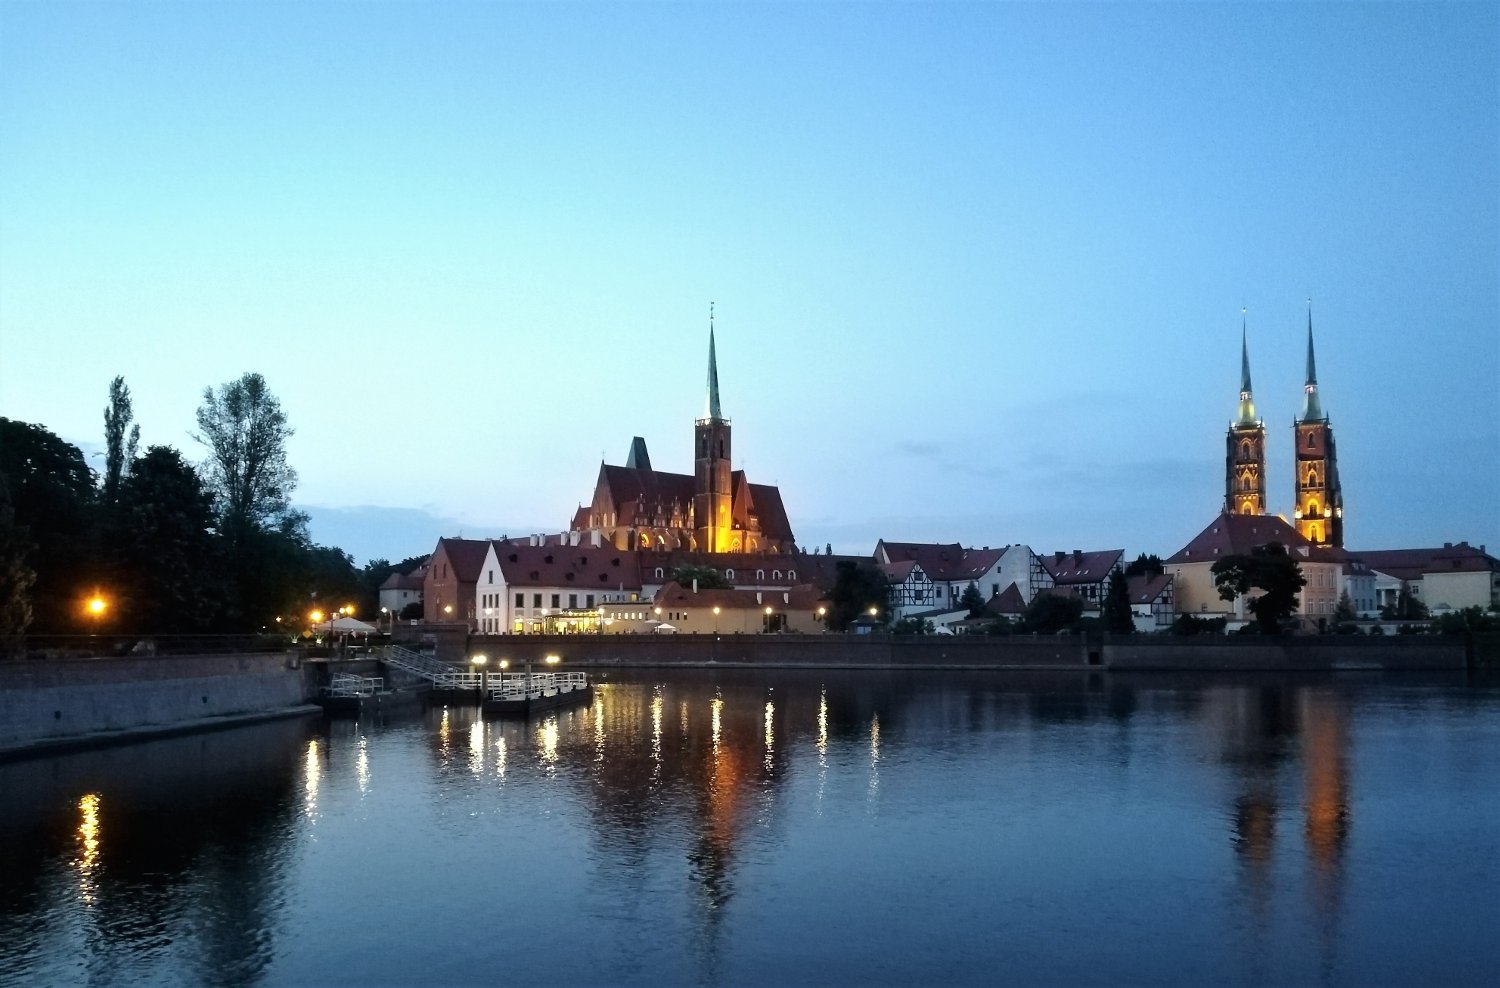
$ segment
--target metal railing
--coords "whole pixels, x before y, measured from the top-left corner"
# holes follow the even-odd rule
[[[390,666],[426,679],[437,685],[446,685],[447,677],[473,675],[421,653],[396,645],[386,646],[383,660]],[[477,679],[470,688],[478,688]]]
[[[329,686],[325,688],[327,696],[336,697],[356,697],[373,696],[384,691],[384,680],[380,677],[363,677],[350,674],[341,674],[333,677]]]
[[[529,676],[525,672],[490,675],[488,697],[493,700],[514,700],[537,699],[584,689],[588,687],[587,674],[582,672],[552,673],[534,673]]]

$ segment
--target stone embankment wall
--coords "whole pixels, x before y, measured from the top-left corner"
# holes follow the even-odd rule
[[[301,708],[316,694],[316,678],[293,657],[283,653],[0,662],[0,751],[66,739],[141,728],[165,728],[211,718]]]
[[[566,664],[579,667],[736,665],[838,668],[1001,668],[1030,669],[1092,667],[1116,671],[1151,670],[1326,670],[1349,669],[1453,670],[1466,667],[1462,641],[1423,637],[1377,639],[1321,638],[1289,638],[1279,642],[1229,637],[1175,639],[1146,637],[1098,641],[1076,636],[1003,637],[917,636],[680,635],[522,636],[473,636],[467,654],[485,653],[492,664],[507,658],[513,669],[528,661],[539,664],[547,654],[558,654]],[[446,660],[463,661],[455,654]]]
[[[527,661],[539,663],[549,654],[558,654],[569,666],[657,666],[730,665],[865,668],[1051,668],[1089,665],[1090,649],[1084,639],[1075,636],[1015,638],[941,636],[745,635],[567,635],[555,636],[473,636],[469,653],[484,652],[492,664],[505,657],[513,669]],[[1094,663],[1099,661],[1097,644],[1093,648]]]
[[[1273,671],[1382,670],[1463,670],[1466,666],[1465,646],[1461,639],[1427,636],[1407,636],[1388,638],[1320,637],[1291,637],[1279,640],[1233,637],[1116,639],[1104,645],[1103,656],[1106,667],[1113,671],[1150,670],[1203,671],[1258,670]]]

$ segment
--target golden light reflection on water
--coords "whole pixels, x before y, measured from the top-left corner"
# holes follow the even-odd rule
[[[601,691],[596,697],[592,712],[595,730],[594,734],[595,752],[595,761],[602,764],[604,760],[606,740],[604,709],[604,701]]]
[[[817,739],[816,746],[821,758],[825,760],[820,763],[826,765],[826,757],[828,745],[828,709],[826,688],[820,690],[819,705],[817,720]]]
[[[309,819],[317,816],[318,796],[321,780],[321,757],[318,739],[309,739],[304,761],[304,789],[305,793],[304,810]]]
[[[100,797],[96,792],[82,796],[79,802],[80,820],[78,831],[79,853],[75,861],[79,876],[79,898],[86,905],[92,904],[95,897],[95,872],[99,864],[100,828]]]
[[[503,779],[505,777],[507,765],[507,745],[505,737],[502,735],[497,739],[496,746],[496,773],[498,777]]]
[[[361,734],[358,743],[358,752],[356,758],[356,771],[359,788],[362,794],[366,794],[369,790],[370,780],[370,770],[368,744],[368,738]]]
[[[439,744],[439,752],[444,763],[447,763],[451,748],[451,734],[450,711],[444,707],[438,730]]]
[[[660,686],[655,688],[651,704],[652,739],[651,750],[651,756],[653,763],[652,773],[654,778],[659,777],[661,772],[663,755],[662,734],[664,704]]]
[[[764,721],[764,767],[769,773],[773,768],[774,743],[775,739],[774,724],[774,703],[769,701],[765,704]]]
[[[469,767],[471,774],[477,776],[482,774],[484,745],[484,721],[477,716],[470,726],[469,733]]]
[[[537,730],[537,742],[543,762],[552,767],[557,762],[558,756],[559,724],[555,715],[548,718]]]
[[[711,731],[712,749],[715,756],[719,754],[721,746],[721,735],[722,713],[724,702],[721,697],[715,697],[711,702]]]
[[[879,784],[879,765],[881,758],[881,743],[879,714],[872,714],[870,740],[870,759],[871,771],[869,787],[871,797],[875,797]]]

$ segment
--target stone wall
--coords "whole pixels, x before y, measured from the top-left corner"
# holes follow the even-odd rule
[[[1424,636],[1407,636],[1387,638],[1322,637],[1290,637],[1280,640],[1234,637],[1116,639],[1103,645],[1103,663],[1112,671],[1151,670],[1191,670],[1195,671],[1248,670],[1291,671],[1308,670],[1462,670],[1467,666],[1463,641],[1458,639]]]
[[[75,659],[0,663],[0,749],[136,728],[167,727],[206,718],[273,711],[305,705],[317,692],[313,678],[294,657],[280,652],[228,655]]]

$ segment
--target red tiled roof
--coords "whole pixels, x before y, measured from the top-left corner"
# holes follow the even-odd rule
[[[519,545],[513,542],[494,542],[494,550],[506,583],[512,586],[576,587],[585,591],[637,590],[641,588],[640,570],[636,554],[609,547],[545,545],[541,546]]]
[[[1172,584],[1172,577],[1166,573],[1151,577],[1142,574],[1127,578],[1127,584],[1129,599],[1132,604],[1149,604],[1155,601]]]
[[[791,609],[815,609],[825,596],[815,587],[805,584],[783,590],[770,590],[762,591],[748,590],[700,589],[697,593],[670,580],[657,593],[654,604],[710,608],[717,606],[725,610],[760,610],[767,606],[780,610]]]
[[[932,580],[944,582],[976,579],[999,561],[1006,549],[966,549],[958,543],[947,544],[890,542],[881,539],[877,546],[875,556],[881,562],[896,563],[909,561],[918,563]]]
[[[422,590],[424,586],[424,578],[427,567],[416,568],[412,573],[406,574],[395,572],[391,573],[380,585],[380,590]]]
[[[1429,573],[1500,571],[1500,560],[1487,554],[1483,546],[1477,548],[1461,542],[1439,548],[1426,548],[1362,551],[1357,554],[1370,568],[1400,580],[1416,580]]]
[[[906,582],[911,576],[914,570],[919,569],[919,564],[911,560],[907,561],[877,564],[878,568],[884,573],[888,582],[892,584],[901,584]]]
[[[1058,552],[1040,557],[1044,567],[1057,585],[1093,584],[1102,582],[1121,561],[1124,552],[1117,550]]]
[[[489,540],[477,540],[458,538],[439,538],[438,551],[445,551],[448,563],[454,576],[459,582],[470,583],[477,582],[490,543]]]
[[[1026,610],[1026,603],[1016,583],[1012,582],[1000,593],[992,597],[986,603],[983,609],[985,614],[1010,616],[1024,614]]]

